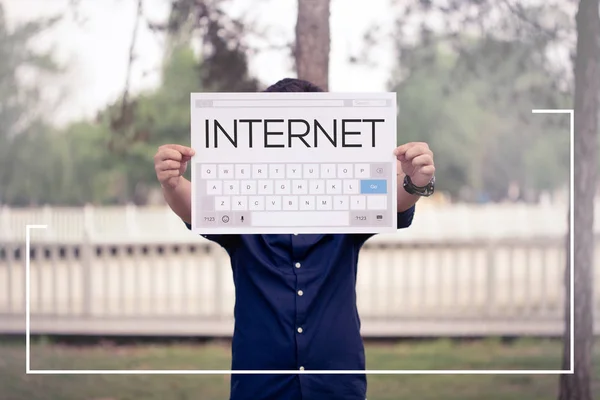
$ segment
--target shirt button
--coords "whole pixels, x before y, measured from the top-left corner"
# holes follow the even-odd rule
[[[297,329],[298,333],[302,333],[303,332],[303,328],[300,327]]]
[[[299,369],[303,371],[304,369],[304,368],[302,365]]]
[[[298,293],[299,296],[302,296],[303,295],[303,291],[301,290],[299,290]]]
[[[296,262],[295,265],[296,268],[300,268],[301,266],[302,265],[298,262]]]

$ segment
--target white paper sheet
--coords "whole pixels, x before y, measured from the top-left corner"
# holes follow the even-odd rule
[[[396,93],[192,93],[191,98],[191,145],[197,153],[191,160],[192,188],[192,231],[203,234],[350,233],[379,233],[396,231],[396,203],[397,192],[395,146],[396,148]]]

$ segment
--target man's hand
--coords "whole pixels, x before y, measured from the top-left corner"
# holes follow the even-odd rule
[[[403,173],[409,177],[414,185],[420,187],[426,186],[430,181],[434,175],[435,171],[433,156],[433,152],[431,151],[426,143],[418,142],[413,142],[402,145],[396,148],[394,151]]]
[[[189,160],[194,156],[195,151],[191,148],[175,144],[169,144],[160,146],[154,158],[155,169],[157,177],[163,188],[170,189],[175,189],[181,181],[181,177],[185,173]]]

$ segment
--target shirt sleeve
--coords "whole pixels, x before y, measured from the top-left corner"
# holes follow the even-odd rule
[[[412,207],[405,211],[397,213],[397,228],[399,229],[408,228],[412,223],[414,217],[415,211],[415,205],[412,206]]]
[[[218,235],[199,235],[206,239],[216,243],[222,247],[229,252],[233,249],[237,242],[239,235],[233,235],[220,234]],[[191,230],[192,226],[188,222],[183,221],[187,229]]]
[[[397,229],[402,229],[410,227],[412,223],[414,216],[416,208],[414,204],[412,207],[402,212],[397,212]],[[361,245],[367,240],[375,235],[374,233],[370,234],[356,234],[352,235],[357,243]]]

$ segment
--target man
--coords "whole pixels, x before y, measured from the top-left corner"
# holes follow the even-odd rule
[[[363,244],[372,234],[332,234],[328,235],[208,235],[204,237],[221,245],[230,256],[236,293],[235,324],[232,345],[232,370],[365,370],[365,362],[355,290],[358,254]],[[366,376],[362,374],[341,374],[315,375],[306,373],[291,375],[233,374],[231,380],[231,400],[366,400]],[[392,150],[396,156],[399,164],[397,205],[398,215],[398,228],[405,228],[411,225],[416,203],[420,196],[432,194],[435,171],[432,152],[425,143],[409,143]],[[157,176],[162,186],[165,199],[174,212],[191,228],[191,183],[182,176],[195,150],[179,145],[166,145],[160,147],[154,159]],[[287,78],[268,88],[267,92],[313,92],[322,90],[308,82]]]

